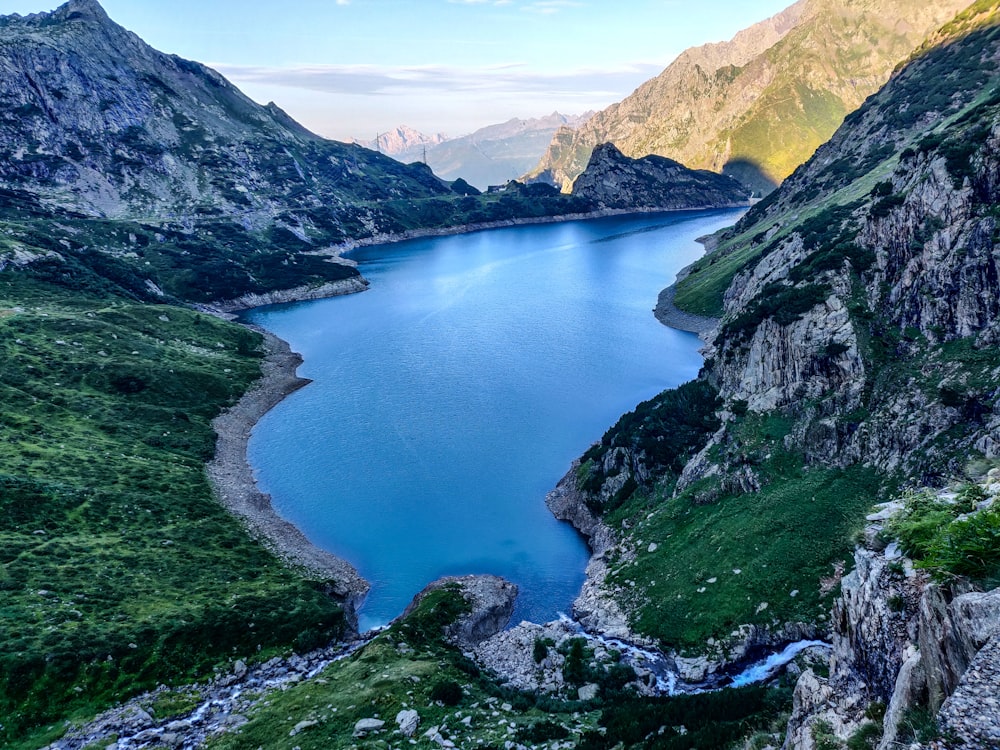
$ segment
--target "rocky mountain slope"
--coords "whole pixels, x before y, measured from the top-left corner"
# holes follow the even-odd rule
[[[555,132],[562,127],[574,129],[586,121],[592,112],[579,116],[569,116],[554,112],[546,117],[524,119],[514,118],[505,122],[485,127],[465,136],[441,139],[438,143],[417,143],[394,152],[384,151],[405,164],[423,160],[426,145],[426,162],[435,173],[448,180],[462,178],[483,191],[491,185],[501,185],[524,174],[535,165],[545,152]]]
[[[991,748],[1000,743],[1000,708],[994,699],[1000,662],[1000,588],[985,593],[919,558],[929,551],[931,545],[916,543],[913,532],[934,514],[944,536],[962,536],[966,529],[996,525],[1000,470],[993,469],[978,483],[965,485],[957,491],[912,491],[900,501],[889,502],[870,515],[863,542],[854,552],[855,569],[842,580],[841,592],[833,607],[832,648],[825,675],[809,670],[798,679],[786,746],[790,750],[809,750],[856,737],[865,739],[868,747],[890,748],[911,743],[946,740],[948,746]],[[1000,547],[992,547],[993,561],[1000,559]],[[899,534],[904,540],[886,542]],[[940,727],[930,719],[937,713]]]
[[[782,13],[744,31],[729,42],[690,49],[679,56],[663,73],[646,83],[622,101],[602,111],[577,130],[561,129],[554,137],[547,154],[531,173],[569,190],[597,144],[610,141],[631,158],[654,154],[672,158],[690,167],[731,174],[759,192],[769,192],[831,136],[843,119],[886,81],[892,69],[931,33],[969,3],[965,0],[915,4],[906,0],[801,0]]]
[[[678,287],[676,301],[694,312],[720,316],[699,379],[637,407],[591,448],[562,482],[557,506],[587,532],[602,534],[602,555],[577,610],[584,616],[616,611],[631,628],[693,657],[687,663],[692,676],[721,668],[748,644],[799,638],[806,628],[826,629],[840,580],[851,567],[853,541],[874,501],[892,499],[900,486],[941,484],[955,477],[980,475],[1000,458],[1000,374],[996,205],[1000,202],[1000,76],[1000,4],[982,0],[944,26],[880,92],[868,100],[808,162],[718,241]],[[969,567],[943,553],[953,536],[932,545],[946,575],[960,575],[969,589],[990,588],[1000,581],[993,512],[964,530],[982,565]],[[952,517],[938,514],[920,528],[946,527]],[[891,658],[873,646],[871,660]]]
[[[691,170],[672,160],[655,156],[632,159],[625,156],[611,143],[595,147],[586,169],[574,183],[572,195],[594,204],[597,208],[626,209],[682,209],[707,206],[739,205],[749,200],[750,192],[732,178],[707,171]]]
[[[451,194],[425,167],[409,167],[361,147],[324,140],[305,130],[273,104],[261,108],[208,67],[156,51],[109,19],[96,0],[73,0],[50,13],[0,17],[0,186],[20,212],[40,216],[55,213],[75,223],[58,241],[95,250],[125,244],[112,254],[127,259],[137,257],[151,285],[182,297],[206,300],[237,297],[241,294],[356,278],[356,270],[315,254],[345,239],[400,229],[401,222],[379,204],[394,199],[418,199]],[[130,242],[120,243],[110,236],[117,225]]]

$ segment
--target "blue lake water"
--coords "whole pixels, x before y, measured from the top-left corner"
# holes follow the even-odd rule
[[[656,214],[509,228],[360,249],[351,254],[372,284],[369,291],[344,297],[251,310],[244,318],[275,332],[305,357],[299,374],[315,381],[278,405],[255,427],[248,453],[262,489],[271,494],[276,511],[302,529],[314,543],[352,562],[373,588],[359,615],[362,628],[383,624],[400,613],[416,592],[441,575],[494,572],[520,585],[515,619],[549,620],[569,608],[583,580],[588,553],[584,542],[569,525],[552,519],[543,498],[570,466],[619,416],[660,391],[695,377],[701,363],[698,337],[663,327],[651,314],[658,292],[703,251],[694,239],[736,221],[739,210]]]

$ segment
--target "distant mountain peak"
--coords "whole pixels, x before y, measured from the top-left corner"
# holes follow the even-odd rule
[[[377,150],[385,154],[393,156],[400,154],[414,148],[437,145],[449,139],[442,133],[427,135],[409,126],[402,124],[389,131],[377,134],[377,139],[370,141],[355,141],[360,145]]]

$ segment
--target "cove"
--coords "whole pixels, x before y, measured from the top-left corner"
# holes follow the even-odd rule
[[[275,511],[299,527],[312,542],[353,563],[373,587],[358,616],[362,630],[389,622],[429,582],[446,574],[493,573],[515,582],[521,588],[513,620],[548,621],[568,610],[583,581],[588,549],[576,531],[549,515],[543,499],[578,456],[624,413],[664,389],[693,378],[701,365],[698,337],[661,326],[651,314],[659,291],[703,252],[694,239],[734,223],[741,210],[649,214],[507,228],[358,249],[351,254],[372,288],[350,296],[254,309],[243,317],[283,338],[305,358],[298,374],[315,381],[283,401],[256,425],[247,454],[261,489],[271,495]]]

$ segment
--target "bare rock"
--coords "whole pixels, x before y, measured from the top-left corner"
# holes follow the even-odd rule
[[[362,737],[371,732],[375,732],[381,730],[385,725],[385,721],[373,718],[365,718],[357,721],[354,728],[353,737]]]
[[[406,737],[411,737],[415,734],[420,722],[420,716],[416,710],[409,709],[398,712],[395,719],[401,733]]]
[[[404,618],[414,611],[425,596],[432,591],[451,585],[457,585],[464,599],[470,606],[470,611],[462,615],[453,623],[445,628],[445,636],[461,648],[470,648],[500,631],[511,619],[517,594],[517,586],[499,577],[491,575],[472,575],[459,577],[444,577],[430,584],[417,594],[400,617]]]

